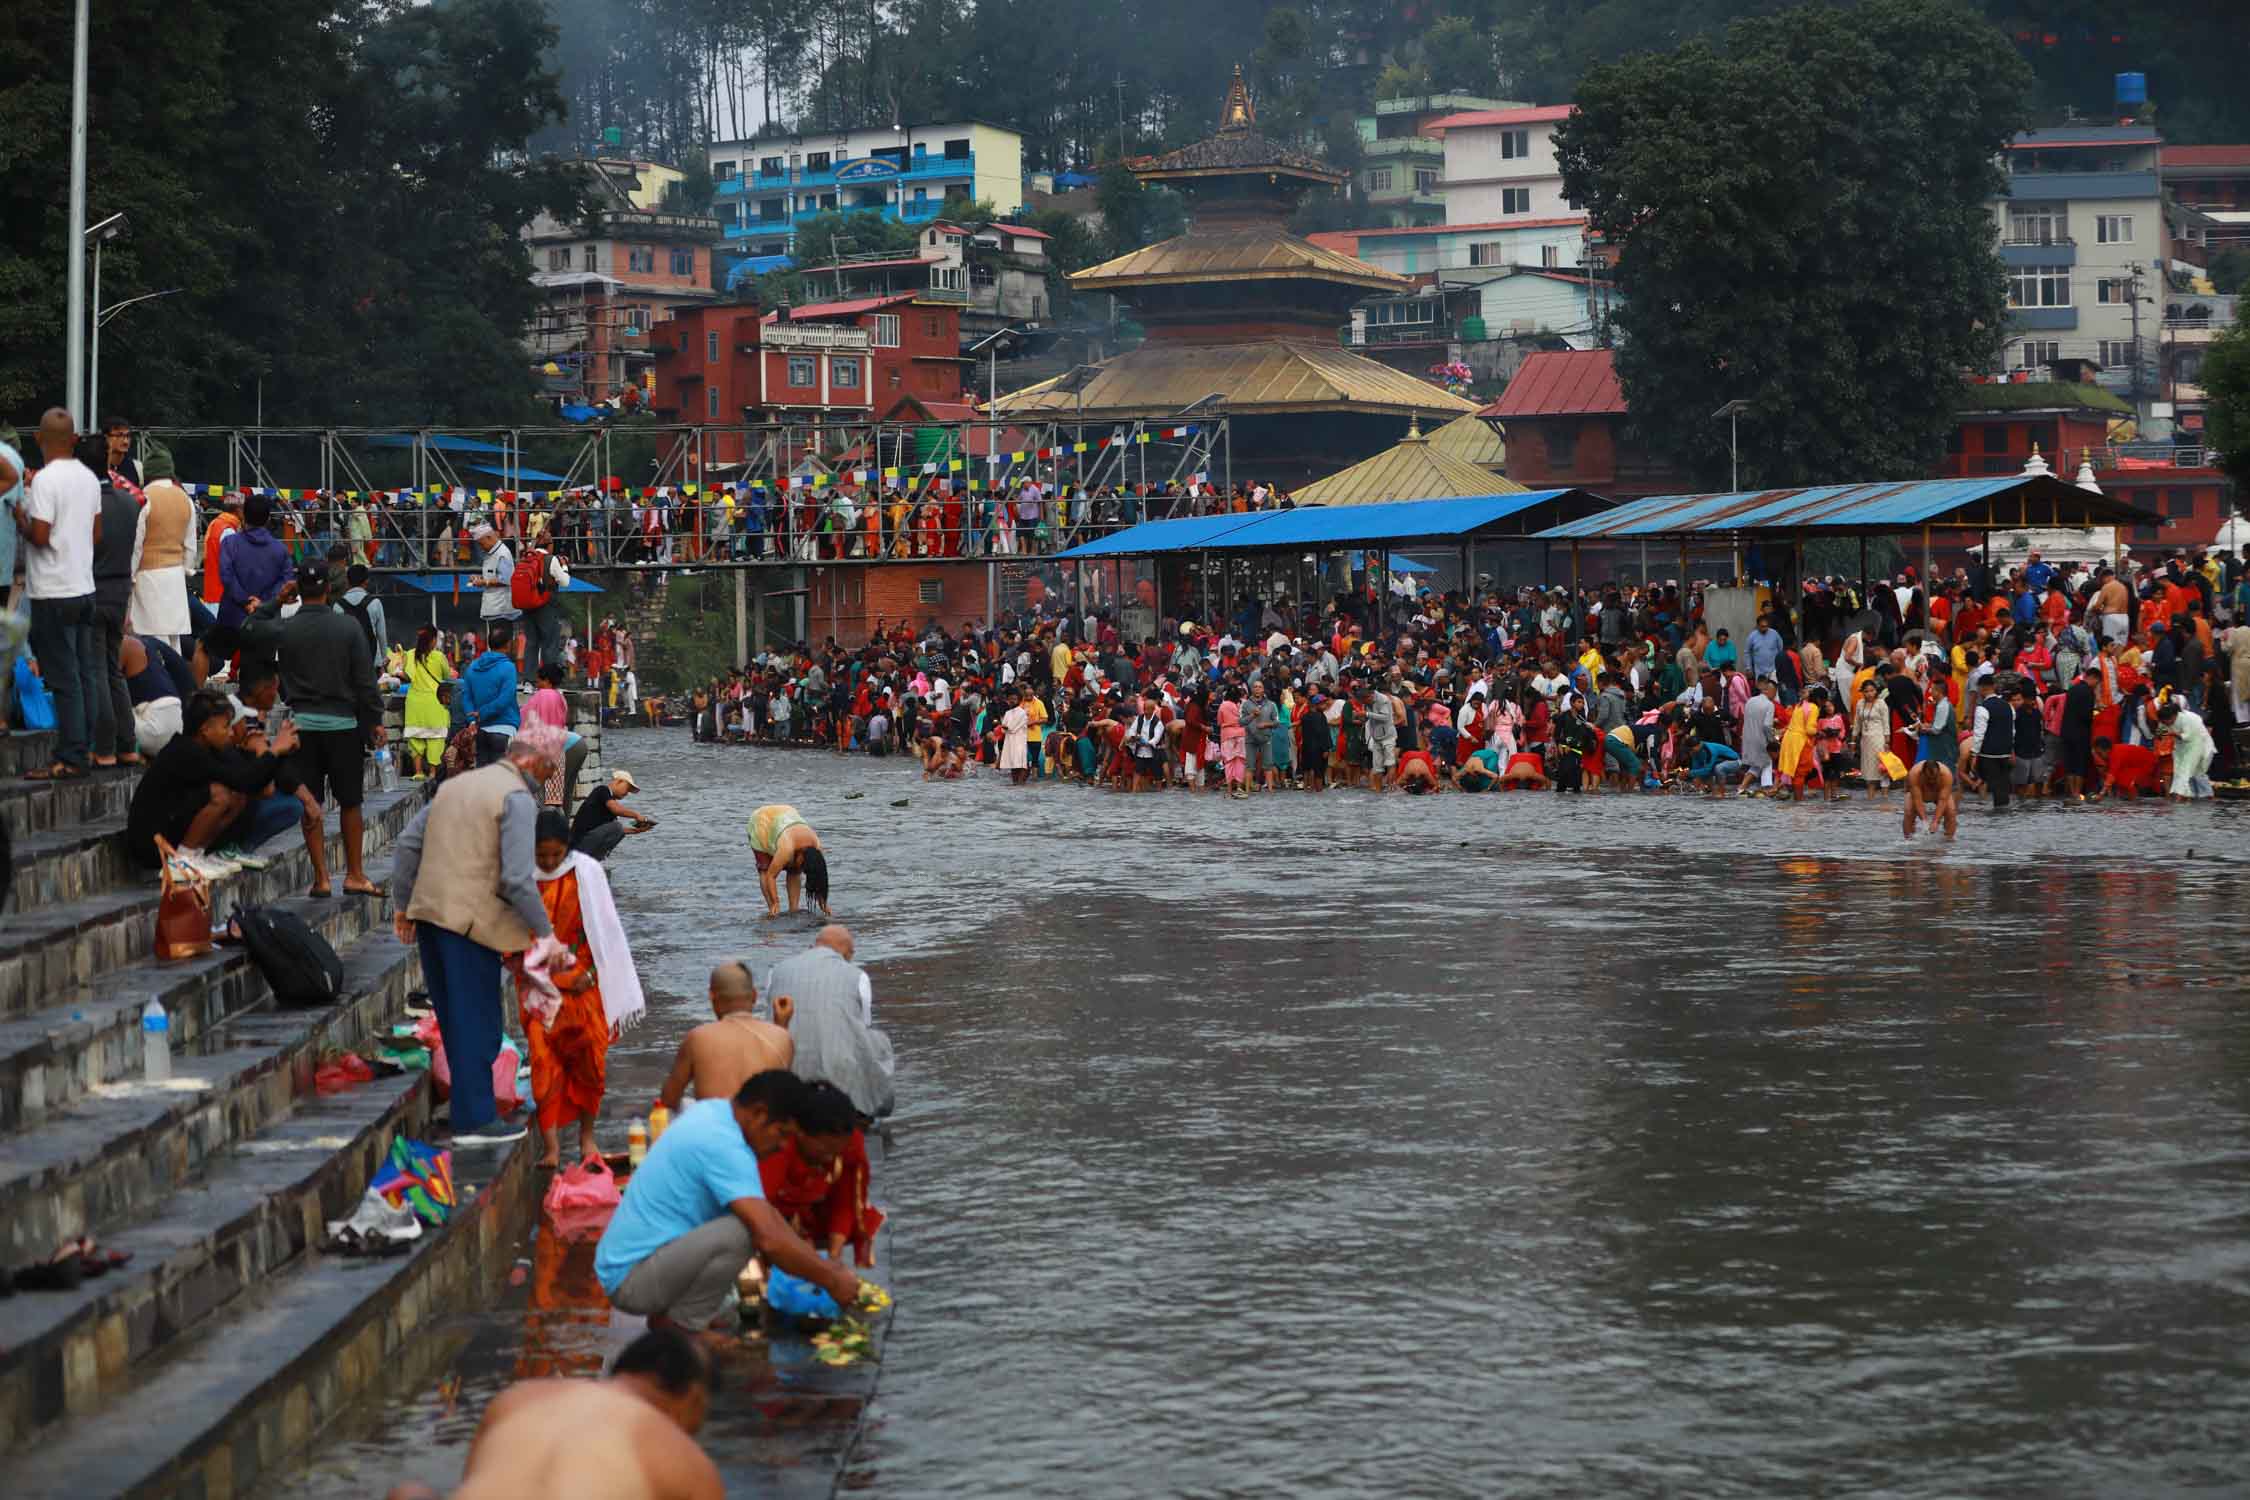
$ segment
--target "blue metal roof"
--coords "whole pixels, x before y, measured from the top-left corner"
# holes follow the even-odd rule
[[[1055,555],[1064,559],[1147,555],[1151,553],[1200,550],[1210,545],[1213,539],[1261,520],[1266,513],[1250,514],[1226,514],[1146,522]]]
[[[1342,548],[1416,543],[1445,544],[1459,542],[1506,518],[1555,501],[1578,497],[1591,506],[1602,504],[1596,497],[1569,488],[1504,494],[1338,506],[1306,506],[1288,510],[1223,515],[1147,523],[1058,554],[1063,558],[1135,556],[1177,552],[1286,550],[1299,547]]]
[[[1898,531],[1927,524],[1998,529],[2011,526],[2084,526],[2143,522],[2152,518],[2127,503],[2050,477],[2017,474],[1996,477],[1827,486],[1711,494],[1656,496],[1626,503],[1612,510],[1548,528],[1537,536],[1550,540],[1801,530]]]
[[[506,454],[509,450],[501,444],[449,434],[430,434],[423,440],[428,447],[442,451],[468,453]],[[406,448],[414,446],[417,436],[407,433],[373,434],[361,440],[371,447],[388,448]]]
[[[463,466],[469,471],[527,482],[557,484],[566,483],[566,476],[526,466],[505,468],[482,464],[471,464]]]

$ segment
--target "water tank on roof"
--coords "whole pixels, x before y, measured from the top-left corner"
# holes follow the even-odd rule
[[[2115,75],[2115,102],[2122,108],[2136,108],[2148,101],[2146,74],[2141,72],[2122,72]]]
[[[1487,338],[1486,325],[1481,315],[1471,315],[1462,319],[1458,329],[1458,338],[1464,342],[1482,342]]]

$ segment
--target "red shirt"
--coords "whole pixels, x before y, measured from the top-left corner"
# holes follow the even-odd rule
[[[2111,785],[2144,793],[2155,793],[2159,757],[2153,749],[2138,745],[2114,744],[2108,753],[2108,773]]]

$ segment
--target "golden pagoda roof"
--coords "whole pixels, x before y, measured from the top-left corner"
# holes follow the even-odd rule
[[[1188,233],[1136,250],[1068,277],[1074,289],[1119,292],[1132,287],[1282,279],[1315,279],[1384,292],[1403,292],[1412,286],[1409,280],[1333,250],[1326,249],[1272,224],[1241,228]]]
[[[1351,175],[1306,152],[1275,142],[1257,132],[1255,110],[1238,63],[1220,114],[1220,124],[1213,136],[1154,158],[1143,158],[1131,167],[1141,181],[1236,177],[1258,173],[1289,177],[1330,186],[1341,186]]]
[[[1299,503],[1338,506],[1398,501],[1446,499],[1526,492],[1523,486],[1439,448],[1433,436],[1425,436],[1416,426],[1394,447],[1296,490],[1294,497]],[[1458,420],[1475,421],[1473,415]]]
[[[1155,340],[1104,362],[1080,394],[1058,389],[1060,377],[999,396],[996,411],[1010,417],[1059,417],[1101,422],[1168,418],[1215,393],[1225,395],[1224,414],[1231,416],[1332,412],[1423,417],[1444,421],[1473,412],[1475,405],[1421,379],[1326,343],[1271,338],[1218,345]]]
[[[1471,415],[1455,419],[1429,434],[1428,439],[1433,449],[1478,466],[1492,473],[1504,472],[1506,452],[1504,439],[1481,416]]]

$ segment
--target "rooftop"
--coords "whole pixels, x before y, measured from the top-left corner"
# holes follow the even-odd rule
[[[1499,420],[1568,415],[1623,415],[1629,410],[1615,370],[1612,352],[1605,349],[1586,351],[1548,351],[1533,353],[1525,359],[1501,397],[1477,415]]]
[[[1151,342],[1106,361],[1080,395],[1057,389],[1059,378],[1000,395],[996,409],[1005,415],[1084,415],[1088,420],[1139,419],[1172,416],[1215,392],[1225,393],[1227,415],[1339,412],[1448,420],[1474,411],[1473,405],[1426,381],[1339,348],[1333,343],[1275,338],[1220,345]]]
[[[2010,150],[2130,145],[2159,145],[2162,139],[2153,127],[2136,125],[2100,126],[2090,125],[2072,125],[2019,132],[2010,142]]]
[[[1429,434],[1428,442],[1433,449],[1495,473],[1504,469],[1506,454],[1505,441],[1493,427],[1479,416],[1473,414],[1455,419]]]
[[[1255,111],[1238,64],[1222,108],[1219,129],[1206,139],[1133,165],[1135,175],[1144,180],[1237,176],[1259,171],[1335,186],[1348,181],[1350,173],[1334,168],[1316,156],[1265,138],[1255,130]]]
[[[2123,398],[2097,385],[2060,382],[1965,382],[1959,409],[1966,412],[2011,412],[2089,409],[2131,416],[2136,409]]]
[[[920,294],[907,292],[824,303],[809,304],[787,310],[791,321],[855,316],[884,307],[912,301]],[[779,321],[777,311],[767,313],[761,321],[771,323]]]
[[[1440,448],[1416,426],[1396,446],[1299,489],[1294,497],[1303,505],[1360,505],[1390,501],[1450,498],[1468,495],[1523,493],[1525,487]],[[1447,427],[1466,422],[1482,426],[1474,416],[1465,416]]]
[[[1559,106],[1535,106],[1490,110],[1469,111],[1428,122],[1423,128],[1426,132],[1442,135],[1447,129],[1555,123],[1568,119],[1575,112],[1575,105]]]
[[[1386,237],[1432,236],[1473,232],[1556,227],[1587,224],[1589,218],[1584,212],[1560,216],[1503,220],[1359,230],[1352,232],[1363,238]]]
[[[1625,503],[1615,509],[1558,525],[1540,534],[1545,539],[1679,536],[1692,534],[1791,533],[1812,529],[1851,534],[1889,534],[1924,525],[2015,530],[2041,525],[2078,527],[2147,522],[2153,518],[2135,506],[2047,475],[1836,485],[1740,492],[1657,496]]]
[[[2168,171],[2177,169],[2250,171],[2250,144],[2237,145],[2164,146],[2161,153],[2161,166]]]
[[[1410,286],[1407,279],[1285,231],[1277,225],[1258,225],[1239,229],[1195,231],[1135,251],[1071,275],[1075,288],[1107,291],[1126,287],[1224,281],[1313,278],[1383,291],[1400,291]]]

